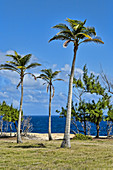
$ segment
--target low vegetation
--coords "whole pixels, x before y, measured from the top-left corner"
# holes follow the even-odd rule
[[[16,144],[16,139],[10,138],[11,140],[0,139],[0,169],[9,169],[13,170],[17,169],[21,170],[22,169],[66,169],[97,169],[106,169],[113,168],[113,141],[112,139],[84,140],[71,140],[71,149],[61,148],[60,147],[61,141],[59,140],[47,141],[27,140],[23,140],[23,144]]]
[[[76,136],[72,139],[75,140],[91,140],[94,139],[90,136],[87,136],[83,134],[76,134]]]

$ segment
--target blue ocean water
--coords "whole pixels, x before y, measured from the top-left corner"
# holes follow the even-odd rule
[[[38,133],[47,133],[48,131],[48,118],[49,120],[48,116],[32,116],[31,122],[33,125],[33,131],[31,132]],[[61,118],[58,116],[52,116],[51,120],[52,122],[52,133],[64,133],[65,129],[65,118]],[[103,121],[100,124],[100,131],[99,135],[102,136],[106,136],[107,134],[107,122]],[[96,134],[96,128],[95,124],[91,123],[91,125],[90,134],[95,136]],[[82,130],[82,126],[81,126],[80,122],[77,122],[77,126],[78,126],[80,130]],[[77,132],[76,128],[72,123],[71,125],[71,129],[75,130]]]
[[[48,116],[30,116],[31,118],[31,122],[33,126],[33,128],[32,132],[35,133],[48,133],[48,118],[49,120]],[[58,116],[52,116],[52,133],[64,133],[65,129],[65,118],[61,118]],[[107,134],[107,122],[103,121],[100,124],[100,131],[99,135],[102,136],[106,136]],[[95,137],[96,133],[96,128],[95,124],[91,123],[90,135],[94,135]],[[77,126],[78,126],[80,130],[83,130],[81,125],[80,122],[77,122]],[[71,129],[72,129],[77,132],[77,131],[74,125],[72,123],[71,125]],[[16,130],[13,124],[13,131],[15,132]],[[4,127],[3,130],[4,132]],[[8,130],[9,132],[9,127]]]

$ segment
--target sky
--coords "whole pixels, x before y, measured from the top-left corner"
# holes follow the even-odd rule
[[[76,77],[82,76],[82,68],[86,63],[90,73],[92,70],[95,74],[99,74],[101,70],[99,65],[101,65],[104,71],[109,77],[112,81],[113,66],[113,49],[113,9],[112,11],[113,4],[113,0],[97,0],[93,1],[89,0],[48,0],[21,0],[17,1],[13,0],[0,0],[0,63],[4,63],[10,59],[5,54],[13,54],[14,49],[21,55],[32,54],[31,62],[37,62],[43,65],[29,71],[39,76],[41,69],[45,69],[51,68],[55,71],[58,70],[62,72],[58,74],[58,78],[62,78],[66,81],[62,82],[60,81],[54,83],[55,91],[55,95],[52,101],[52,115],[58,114],[54,111],[60,110],[62,106],[65,107],[67,103],[68,87],[68,82],[70,70],[71,65],[73,56],[73,44],[70,44],[67,48],[63,48],[63,41],[53,41],[48,44],[48,40],[54,36],[57,32],[59,31],[51,28],[53,26],[60,23],[66,23],[66,18],[74,19],[83,21],[87,18],[86,26],[93,26],[96,30],[97,36],[101,37],[104,42],[104,45],[91,43],[86,44],[82,44],[77,51],[77,55],[75,67],[75,73]],[[24,80],[24,92],[23,109],[24,115],[48,115],[49,105],[49,95],[46,90],[46,85],[43,85],[43,81],[39,80],[35,81],[32,77],[26,76]],[[8,105],[12,103],[15,108],[19,108],[20,96],[20,88],[16,89],[16,87],[19,81],[19,76],[15,73],[10,71],[6,71],[0,70],[0,101],[1,103],[4,99]]]

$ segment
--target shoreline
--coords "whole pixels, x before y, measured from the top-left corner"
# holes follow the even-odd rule
[[[48,140],[48,133],[27,133],[28,136],[25,137],[24,135],[24,139],[25,138],[28,139],[26,138],[32,139],[47,140]],[[62,140],[64,136],[64,133],[51,133],[52,135],[53,140]],[[9,136],[10,138],[10,132],[4,132],[3,131],[2,136]],[[16,134],[16,132],[12,132],[11,138],[12,137],[16,137],[17,132]],[[104,138],[104,139],[108,137],[106,136],[99,136],[100,140],[102,138]],[[76,134],[70,134],[70,138],[72,139],[75,135]],[[91,135],[92,138],[94,138],[96,137]]]
[[[36,138],[40,140],[48,140],[48,133],[28,133],[26,134],[32,138],[32,139]],[[63,139],[64,135],[64,133],[51,133],[52,135],[53,140]],[[10,133],[11,132],[6,132],[4,133],[3,131],[2,135],[5,136],[5,135],[10,137]],[[12,132],[12,136],[11,137],[16,137],[17,132],[16,134],[16,132]],[[75,135],[74,134],[70,134],[70,138],[73,138]],[[27,138],[27,137],[28,136],[24,137]]]

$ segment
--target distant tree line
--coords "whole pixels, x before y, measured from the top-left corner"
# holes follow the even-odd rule
[[[14,132],[14,128],[17,132],[18,125],[19,111],[19,110],[13,107],[13,104],[9,105],[5,103],[7,102],[3,101],[1,105],[0,103],[0,131],[2,136],[3,132],[7,132],[9,128],[10,136],[12,136],[12,132]],[[33,127],[30,121],[31,121],[31,117],[28,116],[28,117],[23,116],[23,110],[22,112],[22,116],[21,120],[22,124],[21,129],[21,133],[22,131],[24,135],[27,135],[27,133],[32,131],[33,129]]]
[[[99,138],[100,123],[102,120],[107,121],[108,133],[109,136],[110,125],[113,120],[113,107],[111,103],[111,96],[106,87],[102,87],[102,83],[99,82],[99,76],[95,76],[94,73],[92,73],[88,74],[88,70],[86,66],[86,64],[83,68],[83,76],[78,78],[79,79],[74,78],[73,85],[75,100],[73,99],[71,110],[71,121],[75,126],[77,128],[78,132],[83,132],[85,136],[86,135],[88,130],[88,123],[91,122],[95,124],[97,133],[96,137]],[[62,106],[61,111],[56,110],[56,112],[60,113],[61,118],[62,117],[66,117],[67,111],[67,106],[65,110]],[[77,126],[77,121],[81,122],[81,123],[83,130],[84,131],[80,131]]]

